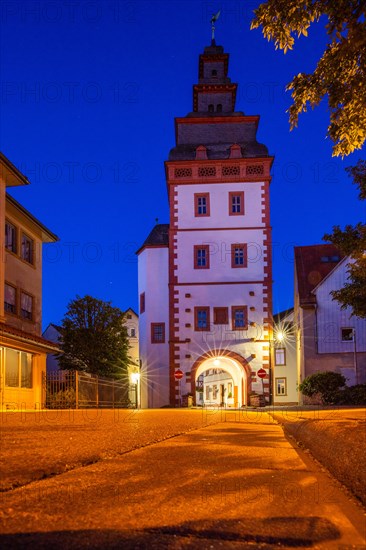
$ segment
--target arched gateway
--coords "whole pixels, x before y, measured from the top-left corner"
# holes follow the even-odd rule
[[[243,357],[236,353],[228,350],[213,350],[200,356],[195,362],[191,371],[191,392],[194,397],[196,394],[196,386],[199,376],[209,369],[220,369],[227,372],[231,377],[233,381],[233,392],[234,404],[239,407],[247,405],[249,401],[249,395],[251,391],[251,370],[247,362]]]
[[[246,115],[236,107],[237,85],[228,77],[229,55],[213,41],[199,57],[199,80],[193,87],[193,104],[187,116],[175,118],[176,140],[165,165],[170,212],[170,224],[156,224],[139,250],[139,287],[140,307],[139,328],[141,369],[156,385],[156,391],[142,393],[142,407],[180,406],[182,397],[189,397],[190,392],[198,400],[202,394],[202,403],[246,406],[251,388],[261,390],[255,373],[261,368],[268,369],[263,391],[269,398],[269,342],[271,336],[272,282],[271,236],[269,190],[273,157],[269,156],[267,147],[257,141],[258,116]],[[178,369],[184,375],[179,381],[174,378]],[[205,389],[196,394],[196,387]]]

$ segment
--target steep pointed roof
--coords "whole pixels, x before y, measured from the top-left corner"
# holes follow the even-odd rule
[[[169,224],[156,224],[142,245],[137,251],[136,254],[141,253],[143,249],[147,248],[162,247],[169,247]]]
[[[341,260],[345,256],[338,248],[332,244],[315,245],[295,247],[295,266],[298,288],[300,306],[307,306],[315,305],[316,301],[315,295],[312,292],[315,287],[328,275]]]

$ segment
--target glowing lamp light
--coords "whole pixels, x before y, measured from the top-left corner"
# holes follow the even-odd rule
[[[214,365],[217,366],[221,365],[220,364],[220,360],[219,359],[215,359],[214,361]]]
[[[282,342],[284,340],[285,336],[283,331],[278,331],[276,335],[276,339],[280,342]]]
[[[136,372],[132,372],[134,373],[130,373],[132,374],[130,375],[132,384],[138,384],[140,378],[140,374]]]

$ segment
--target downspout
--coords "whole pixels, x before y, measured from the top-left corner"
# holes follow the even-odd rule
[[[315,338],[316,350],[316,354],[319,354],[318,337],[318,327],[317,310],[317,303],[315,306]]]

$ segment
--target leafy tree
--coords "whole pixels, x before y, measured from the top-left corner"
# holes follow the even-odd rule
[[[314,396],[316,394],[320,394],[323,403],[329,404],[334,402],[337,397],[339,390],[345,386],[346,380],[344,376],[339,373],[326,371],[313,374],[304,379],[302,383],[299,385],[299,389],[303,395],[310,397]]]
[[[366,2],[362,0],[267,0],[254,10],[255,16],[251,25],[251,29],[262,27],[263,35],[269,40],[274,41],[275,47],[282,49],[284,53],[293,48],[295,40],[294,36],[307,36],[309,27],[315,22],[326,21],[326,29],[329,39],[326,48],[313,73],[300,73],[288,84],[287,89],[292,91],[293,103],[289,109],[291,130],[297,126],[299,114],[306,111],[309,105],[313,108],[318,105],[323,98],[327,97],[330,114],[330,124],[328,128],[328,135],[334,144],[333,156],[341,156],[348,155],[356,149],[361,149],[366,139]]]
[[[366,224],[359,223],[354,226],[347,225],[343,231],[339,226],[333,227],[333,233],[324,235],[324,240],[331,242],[341,249],[346,255],[350,255],[352,262],[348,265],[349,281],[342,289],[331,292],[333,298],[340,303],[342,308],[351,307],[353,315],[366,319]],[[362,200],[366,199],[366,161],[359,161],[356,166],[347,168],[347,171],[353,178],[354,183],[358,186],[360,191],[359,198]]]
[[[89,296],[78,297],[69,303],[68,308],[61,325],[61,344],[62,352],[58,358],[60,369],[77,370],[111,378],[119,379],[127,376],[127,367],[131,362],[128,353],[129,346],[127,330],[124,324],[124,314],[119,308],[113,307],[110,302],[105,302]]]

